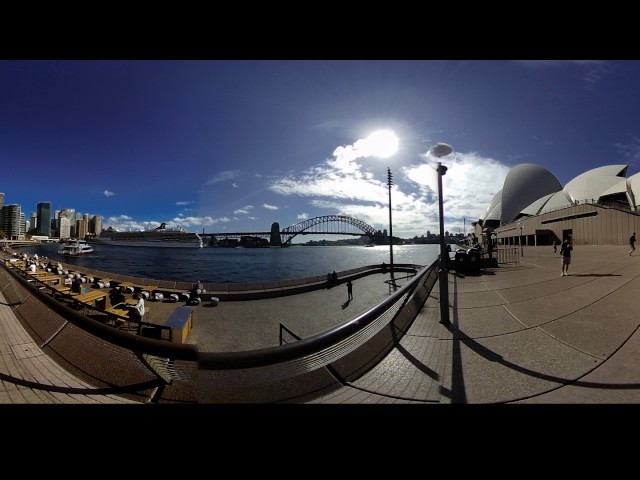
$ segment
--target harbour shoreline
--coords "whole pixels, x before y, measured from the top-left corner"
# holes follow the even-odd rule
[[[111,272],[83,271],[76,266],[60,262],[65,269],[93,280],[88,286],[92,290],[97,289],[101,279],[110,279],[109,288],[124,282],[131,282],[138,286],[157,287],[155,291],[164,293],[164,299],[155,299],[152,295],[144,302],[150,309],[143,321],[162,326],[178,307],[189,306],[193,309],[193,327],[185,342],[197,346],[198,350],[205,352],[232,352],[253,350],[280,345],[280,332],[283,325],[296,332],[302,339],[325,331],[349,320],[379,303],[393,291],[389,283],[390,276],[386,265],[370,265],[338,273],[338,285],[330,285],[325,275],[285,281],[232,284],[204,283],[206,293],[201,294],[202,302],[197,305],[190,305],[185,301],[172,301],[168,299],[168,292],[186,292],[192,287],[192,283],[167,281],[122,275]],[[399,265],[393,268],[397,286],[423,267],[419,265]],[[349,279],[353,282],[355,290],[354,300],[347,303],[346,283]],[[12,253],[4,251],[3,260],[15,258]],[[327,311],[325,315],[318,317],[316,309]],[[132,291],[125,296],[132,297]]]

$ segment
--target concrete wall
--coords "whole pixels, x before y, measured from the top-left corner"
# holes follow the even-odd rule
[[[523,218],[517,221],[503,225],[494,230],[494,239],[496,232],[499,240],[499,245],[520,245],[520,237],[523,245],[551,245],[554,239],[560,243],[568,233],[572,233],[573,243],[577,245],[626,245],[632,232],[640,232],[640,217],[637,213],[602,207],[595,204],[583,203],[533,217]],[[482,234],[480,225],[476,225],[476,234],[480,239]]]

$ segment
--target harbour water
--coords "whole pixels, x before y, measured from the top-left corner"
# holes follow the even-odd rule
[[[61,256],[57,254],[60,244],[50,243],[20,249],[30,254],[36,254],[67,264],[73,264],[83,268],[156,279],[191,282],[199,280],[205,283],[235,283],[288,280],[326,274],[334,270],[338,272],[372,264],[390,263],[389,246],[294,246],[287,248],[220,248],[182,249],[108,246],[94,245],[94,254],[78,257]],[[431,265],[438,257],[439,245],[429,244],[425,245],[398,245],[393,247],[394,264],[406,263],[424,265]]]

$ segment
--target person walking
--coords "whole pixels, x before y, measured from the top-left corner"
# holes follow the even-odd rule
[[[561,245],[560,251],[562,271],[561,276],[569,276],[568,270],[571,262],[571,253],[573,249],[571,236],[567,236]]]
[[[352,300],[353,298],[353,285],[350,279],[347,283],[348,299],[348,300]]]
[[[633,232],[629,239],[630,249],[628,256],[629,255],[630,257],[635,250],[635,246],[636,236],[635,238],[636,233],[634,232]]]

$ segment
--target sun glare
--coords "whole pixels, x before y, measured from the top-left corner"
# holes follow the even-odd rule
[[[393,131],[388,129],[378,130],[371,133],[366,139],[368,149],[371,155],[382,158],[387,158],[393,155],[398,151],[399,139]]]

